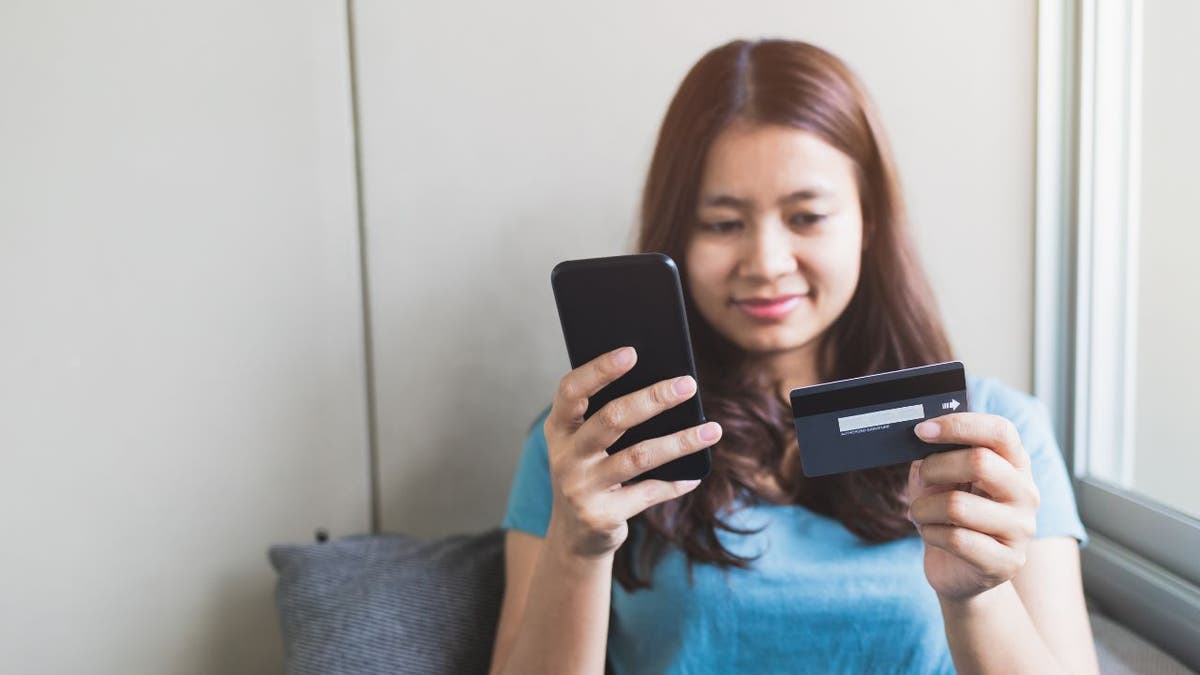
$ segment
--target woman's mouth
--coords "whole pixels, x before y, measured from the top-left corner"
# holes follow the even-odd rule
[[[733,301],[734,305],[745,314],[755,319],[767,321],[778,321],[794,311],[809,295],[792,294],[770,298],[749,298]]]

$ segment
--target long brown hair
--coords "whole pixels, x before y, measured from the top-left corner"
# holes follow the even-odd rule
[[[664,252],[674,258],[686,282],[688,271],[685,248],[696,224],[698,193],[708,150],[719,133],[734,121],[788,126],[814,133],[855,162],[864,230],[860,278],[848,306],[819,339],[817,370],[822,382],[953,359],[929,285],[910,240],[897,173],[876,112],[861,82],[839,58],[809,43],[782,40],[738,41],[724,45],[705,54],[686,75],[664,118],[644,188],[638,250]],[[702,402],[707,416],[723,425],[723,439],[712,448],[713,472],[691,493],[643,511],[631,524],[646,533],[638,547],[631,536],[616,554],[613,576],[628,590],[649,587],[650,572],[667,545],[678,546],[687,557],[690,574],[693,562],[748,568],[753,560],[729,552],[717,538],[717,529],[747,535],[725,519],[736,502],[797,504],[835,519],[867,542],[883,542],[909,535],[914,529],[905,516],[906,464],[818,478],[803,478],[790,448],[796,443],[789,403],[779,397],[782,382],[772,377],[756,358],[721,335],[698,312],[684,282],[684,289]],[[764,490],[764,477],[772,479],[777,489]]]

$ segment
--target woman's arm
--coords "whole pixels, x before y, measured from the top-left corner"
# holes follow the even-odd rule
[[[721,436],[719,424],[712,422],[640,442],[610,456],[606,450],[629,429],[696,395],[696,381],[689,376],[662,381],[608,402],[585,421],[588,398],[628,371],[636,361],[636,351],[628,347],[611,351],[569,372],[561,381],[543,426],[553,502],[543,541],[512,532],[506,535],[506,594],[490,672],[535,675],[539,673],[602,673],[604,668],[614,554],[629,534],[629,520],[647,508],[693,491],[700,481],[632,480],[650,469],[714,444]]]
[[[553,542],[549,531],[545,540],[520,531],[508,531],[506,535],[506,587],[491,665],[490,674],[517,673],[602,673],[604,668],[611,588],[612,559],[581,559],[563,550]]]
[[[918,435],[931,442],[964,444],[971,447],[934,454],[913,464],[909,480],[910,516],[925,542],[925,574],[939,595],[947,637],[957,671],[965,673],[1095,673],[1098,669],[1082,594],[1077,543],[1065,537],[1034,540],[1040,496],[1032,477],[1030,459],[1013,424],[1001,416],[958,412],[918,426]]]
[[[1070,673],[1098,673],[1097,656],[1084,596],[1080,567],[1079,543],[1071,536],[1040,538],[1031,544],[1025,565],[1012,582],[1025,608],[1043,640]]]
[[[1014,579],[966,601],[941,600],[947,636],[957,668],[961,673],[1013,673],[1034,672],[1097,673],[1098,665],[1081,586],[1078,544],[1072,537],[1055,537],[1033,541],[1029,546],[1025,565]]]

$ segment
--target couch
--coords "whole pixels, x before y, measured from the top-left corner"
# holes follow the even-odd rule
[[[276,601],[284,642],[287,672],[291,675],[364,675],[410,673],[467,675],[487,672],[503,590],[503,531],[495,529],[480,533],[425,540],[400,534],[359,535],[322,543],[272,546],[267,554],[278,575]],[[1162,675],[1184,675],[1193,672],[1141,637],[1089,606],[1102,673],[1152,673]]]

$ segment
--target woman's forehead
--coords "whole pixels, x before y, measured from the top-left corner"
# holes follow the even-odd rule
[[[701,184],[700,204],[735,206],[735,202],[764,204],[817,198],[834,195],[855,184],[854,166],[850,158],[815,134],[801,129],[774,125],[739,125],[729,126],[719,134],[709,151]]]

